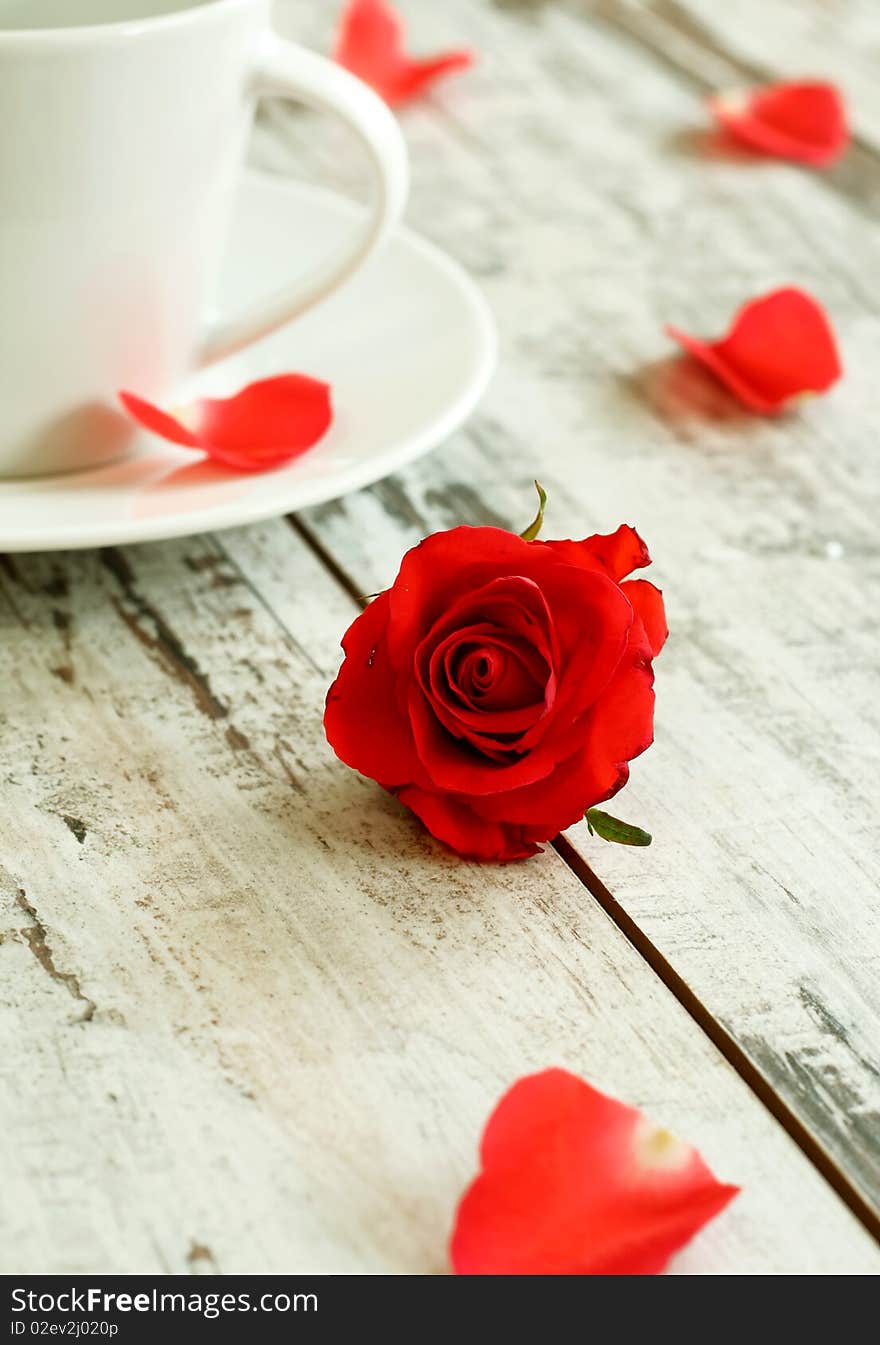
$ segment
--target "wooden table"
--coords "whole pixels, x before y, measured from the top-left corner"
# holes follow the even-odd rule
[[[480,282],[502,330],[502,365],[478,416],[428,460],[375,488],[316,511],[219,536],[104,552],[0,559],[1,978],[0,1241],[5,1272],[441,1272],[454,1203],[474,1170],[478,1134],[494,1100],[517,1075],[560,1062],[687,1137],[744,1193],[676,1262],[678,1272],[875,1272],[880,1260],[880,822],[878,447],[880,416],[880,15],[871,0],[600,1],[416,0],[402,6],[423,49],[466,40],[483,54],[478,68],[403,115],[415,169],[410,221],[458,258]],[[391,582],[404,549],[431,530],[462,522],[526,523],[536,471],[550,492],[547,536],[580,536],[631,520],[651,543],[674,634],[658,665],[657,745],[635,768],[622,813],[654,832],[650,851],[617,850],[576,829],[532,863],[495,869],[461,863],[435,846],[393,800],[337,763],[322,737],[321,706],[359,597]],[[746,418],[703,376],[671,360],[663,322],[713,333],[745,298],[786,282],[803,284],[827,304],[841,337],[848,376],[832,394],[777,422]],[[859,139],[847,161],[824,175],[711,151],[702,94],[782,72],[832,74],[849,90]],[[357,158],[337,131],[275,105],[263,113],[253,152],[261,165],[358,188]],[[278,16],[283,29],[326,50],[333,6],[288,0]]]

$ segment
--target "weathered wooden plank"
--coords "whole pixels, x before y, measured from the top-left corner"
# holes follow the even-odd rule
[[[707,156],[694,132],[702,117],[697,88],[632,38],[567,6],[456,3],[409,7],[425,43],[469,39],[485,56],[477,71],[403,115],[415,165],[411,221],[450,250],[479,277],[502,326],[502,365],[478,418],[430,460],[371,490],[309,515],[308,526],[365,593],[389,583],[405,547],[436,526],[495,520],[521,527],[531,513],[531,478],[538,470],[551,495],[547,535],[579,535],[629,519],[649,538],[669,604],[673,637],[658,666],[658,740],[619,807],[657,838],[650,852],[617,852],[577,833],[572,839],[627,910],[871,1202],[880,1207],[880,872],[876,807],[880,737],[876,705],[879,474],[869,428],[880,420],[880,305],[870,278],[880,267],[880,234],[871,217],[853,212],[845,195],[797,168]],[[788,281],[805,285],[828,305],[841,336],[848,377],[831,395],[778,422],[749,419],[701,374],[670,358],[663,322],[717,332],[744,298]],[[256,151],[265,165],[329,165],[319,147],[330,145],[338,181],[349,175],[336,141],[275,109],[266,116]],[[326,18],[290,0],[284,22],[318,45],[326,42]]]
[[[678,1263],[679,1272],[868,1272],[880,1267],[875,1245],[552,851],[528,866],[481,870],[441,854],[396,805],[336,762],[322,738],[321,705],[354,606],[284,521],[226,536],[95,555],[17,558],[4,567],[0,627],[4,825],[0,845],[0,1106],[0,1264],[5,1272],[440,1271],[454,1201],[473,1170],[477,1134],[494,1099],[517,1074],[559,1061],[637,1103],[701,1146],[720,1173],[744,1183],[745,1193]]]

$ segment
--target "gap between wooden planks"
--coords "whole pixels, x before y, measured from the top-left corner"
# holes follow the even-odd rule
[[[697,136],[708,123],[699,98],[651,50],[563,5],[449,4],[440,15],[412,5],[426,46],[450,36],[474,42],[484,57],[474,74],[403,117],[415,163],[411,218],[477,275],[499,318],[504,352],[498,376],[476,420],[432,458],[371,490],[308,515],[306,524],[357,591],[374,592],[391,582],[403,550],[431,529],[463,522],[523,526],[536,470],[551,491],[546,535],[578,535],[634,521],[651,544],[670,609],[673,638],[658,663],[658,744],[635,770],[619,808],[654,832],[656,845],[633,861],[574,832],[569,838],[653,947],[658,949],[799,1124],[876,1211],[880,1190],[880,1036],[878,871],[873,787],[880,751],[873,681],[880,634],[868,595],[877,570],[878,475],[864,435],[880,414],[875,372],[880,351],[877,296],[869,278],[880,270],[879,230],[843,194],[796,168],[703,158]],[[842,332],[848,378],[834,394],[784,422],[750,422],[712,386],[671,358],[661,330],[667,319],[704,331],[720,330],[744,297],[792,280],[819,294]],[[321,164],[320,139],[275,108],[266,115],[257,153],[276,170]],[[288,7],[300,36],[323,46],[319,20],[298,4]],[[339,182],[353,182],[344,153],[333,158]]]

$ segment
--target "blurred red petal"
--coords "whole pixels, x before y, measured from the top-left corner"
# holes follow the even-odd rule
[[[351,0],[343,14],[334,58],[343,66],[369,84],[390,104],[400,103],[417,95],[441,76],[471,66],[475,57],[468,50],[458,50],[423,59],[407,57],[404,50],[404,22],[386,0]]]
[[[737,314],[727,335],[712,343],[667,326],[667,333],[715,374],[743,404],[758,413],[776,415],[795,396],[826,391],[843,373],[835,338],[825,312],[814,298],[796,288],[784,288],[747,303]]]
[[[831,164],[846,151],[851,137],[841,94],[834,85],[821,82],[799,82],[781,84],[715,96],[708,101],[711,111],[730,134],[757,152],[821,167]]]
[[[233,470],[247,472],[265,470],[296,457],[314,445],[326,432],[332,421],[330,389],[327,384],[303,375],[288,374],[256,382],[229,399],[205,399],[186,409],[183,422],[131,393],[120,392],[120,400],[130,415],[148,430],[176,444],[204,451],[210,458]]]
[[[621,1104],[564,1070],[553,1069],[519,1080],[501,1100],[489,1121],[481,1145],[482,1170],[460,1202],[451,1242],[452,1267],[458,1274],[654,1274],[737,1194],[738,1188],[717,1182],[696,1151],[650,1123],[639,1111]]]

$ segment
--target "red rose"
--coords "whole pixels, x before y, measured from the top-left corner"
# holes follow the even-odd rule
[[[621,581],[635,569],[651,563],[646,547],[634,530],[623,524],[614,534],[574,541],[528,541],[502,529],[461,527],[429,537],[405,556],[397,580],[354,621],[343,641],[346,658],[328,697],[324,723],[329,743],[343,761],[396,795],[437,838],[464,856],[488,860],[524,859],[626,783],[629,761],[650,746],[653,736],[652,658],[661,648],[667,633],[662,594],[646,580]]]

